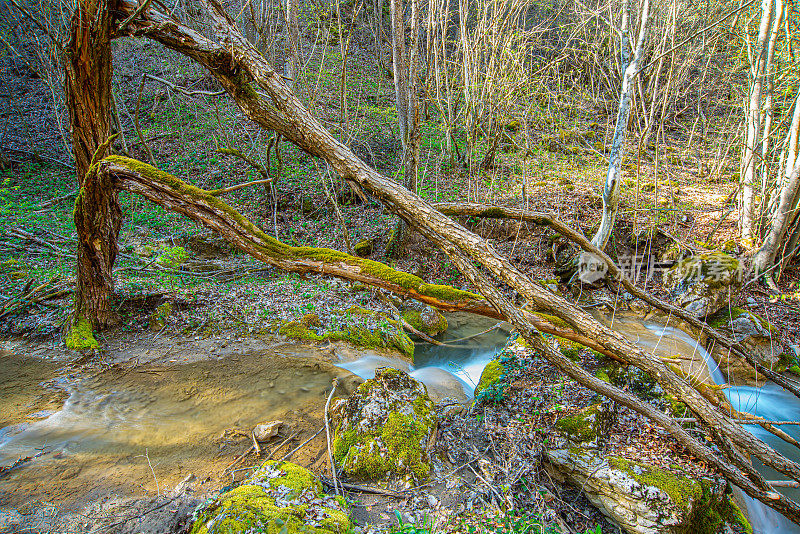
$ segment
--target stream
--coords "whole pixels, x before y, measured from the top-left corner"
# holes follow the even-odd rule
[[[372,378],[377,367],[392,366],[406,371],[425,384],[434,400],[449,398],[469,402],[484,367],[506,344],[510,330],[507,324],[463,314],[449,314],[450,329],[439,338],[447,345],[417,344],[414,366],[403,359],[356,351],[333,352],[335,365],[319,360],[319,352],[301,345],[180,364],[148,364],[132,368],[114,367],[91,376],[59,375],[60,364],[0,352],[0,466],[9,466],[17,460],[44,451],[40,457],[0,478],[0,532],[9,510],[38,499],[71,508],[112,493],[124,495],[155,493],[179,483],[188,473],[221,473],[232,457],[226,446],[236,443],[236,431],[248,430],[262,421],[285,420],[292,430],[318,430],[324,404],[333,376]],[[680,329],[629,317],[602,320],[634,342],[662,356],[680,355],[684,368],[724,385],[724,377],[709,355],[697,341]],[[774,420],[800,420],[800,400],[772,383],[761,388],[735,387],[724,390],[735,408]],[[772,510],[738,492],[756,533],[800,533],[800,527]],[[781,453],[797,457],[797,450],[756,425],[746,427]],[[782,478],[772,470],[755,465],[769,480]],[[798,501],[799,489],[778,489]],[[800,440],[800,427],[792,426],[785,431]],[[211,483],[230,483],[220,478]]]

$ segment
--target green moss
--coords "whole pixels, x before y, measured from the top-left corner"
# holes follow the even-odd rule
[[[504,375],[506,370],[503,364],[501,364],[496,358],[488,363],[482,372],[479,382],[474,391],[474,396],[478,397],[482,391],[491,386],[498,384]]]
[[[573,415],[562,417],[556,421],[555,426],[557,429],[569,435],[571,441],[580,443],[593,441],[598,438],[597,419],[599,412],[599,405],[592,405]]]
[[[556,338],[559,344],[561,353],[565,356],[571,360],[576,362],[580,360],[580,354],[585,348],[585,346],[581,344],[568,339],[560,338]]]
[[[355,254],[362,257],[367,256],[371,254],[373,250],[373,239],[361,239],[353,248]]]
[[[400,411],[399,407],[388,406],[385,423],[365,430],[352,428],[343,430],[340,424],[333,442],[333,453],[335,461],[341,465],[343,471],[351,476],[375,480],[380,479],[389,474],[404,476],[412,475],[418,481],[427,479],[430,473],[428,455],[424,445],[436,422],[433,404],[427,395],[420,395],[411,404],[413,411]],[[380,374],[383,385],[391,390],[393,378],[407,378],[406,374],[394,369],[383,369]],[[361,384],[358,389],[358,394],[365,395],[380,384],[375,378]]]
[[[788,368],[788,371],[796,375],[800,376],[800,366],[799,366],[796,364],[792,365]]]
[[[420,295],[446,302],[456,303],[475,300],[484,300],[481,296],[448,286],[425,283],[421,278],[392,268],[377,262],[330,249],[307,247],[293,247],[279,241],[267,234],[223,201],[208,192],[186,183],[171,175],[143,162],[121,156],[111,155],[94,167],[111,164],[128,169],[173,190],[177,193],[195,198],[223,213],[229,221],[246,233],[252,236],[249,246],[258,252],[255,256],[264,261],[282,268],[292,268],[286,264],[286,260],[301,259],[335,264],[340,263],[357,268],[362,274],[381,279],[401,290],[414,291]],[[253,90],[248,84],[243,84],[242,90]]]
[[[447,319],[439,312],[432,310],[433,320],[424,320],[422,311],[410,308],[403,310],[402,315],[403,319],[415,329],[430,336],[434,336],[447,330],[448,326]]]
[[[65,339],[65,344],[68,349],[79,351],[99,348],[99,344],[93,335],[93,329],[90,321],[81,315],[77,319],[72,325]]]
[[[538,312],[533,312],[533,316],[534,315],[552,324],[558,328],[566,329],[570,329],[570,325],[563,320],[555,316]]]
[[[611,383],[611,380],[606,369],[602,368],[599,368],[595,374],[595,377],[600,379],[608,383]]]
[[[745,533],[746,534],[753,534],[753,528],[745,515],[738,505],[729,498],[728,497],[728,502],[730,507],[731,513],[729,520],[731,523],[738,524]]]
[[[644,485],[651,486],[658,488],[666,493],[674,504],[680,508],[686,508],[691,500],[700,500],[704,494],[704,486],[699,482],[670,472],[662,469],[637,463],[623,458],[609,456],[610,465],[627,473],[630,477]]]
[[[392,330],[388,332],[376,332],[364,327],[354,326],[347,327],[342,330],[334,330],[325,332],[321,335],[316,333],[307,326],[304,321],[291,321],[284,324],[278,329],[278,333],[285,337],[315,342],[328,341],[340,341],[347,342],[360,347],[373,349],[380,348],[396,349],[409,358],[414,358],[414,343],[408,335],[398,329],[395,322]]]
[[[221,495],[202,512],[194,524],[190,534],[243,534],[251,532],[264,532],[268,534],[297,534],[301,532],[312,534],[340,534],[350,531],[353,526],[345,511],[344,501],[323,495],[321,483],[309,471],[295,464],[271,461],[266,463],[240,486]]]

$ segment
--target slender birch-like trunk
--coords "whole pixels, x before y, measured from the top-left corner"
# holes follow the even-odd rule
[[[629,35],[630,18],[628,1],[626,0],[623,12],[623,19],[620,36],[621,66],[623,70],[622,88],[620,92],[619,105],[609,162],[603,193],[603,212],[600,227],[591,242],[597,247],[603,249],[607,243],[612,233],[618,209],[623,154],[632,97],[634,90],[634,80],[637,74],[647,36],[649,20],[649,0],[644,0],[640,17],[640,27],[636,47],[631,59],[631,53]]]

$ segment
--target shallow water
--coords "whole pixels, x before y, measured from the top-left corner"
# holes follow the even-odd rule
[[[0,465],[9,465],[19,458],[31,456],[43,449],[46,453],[0,479],[0,506],[18,506],[32,500],[50,501],[66,507],[109,494],[152,494],[174,485],[191,473],[202,475],[221,472],[249,439],[249,431],[258,423],[278,419],[294,424],[298,431],[305,425],[316,430],[321,424],[322,409],[334,375],[346,374],[328,363],[296,358],[303,353],[291,353],[282,346],[283,356],[273,352],[248,354],[224,359],[172,365],[147,365],[129,369],[113,368],[93,377],[62,379],[69,395],[62,409],[48,416],[7,426],[0,431]],[[24,373],[40,363],[7,355],[0,362],[5,369],[13,367]],[[17,402],[14,395],[2,395],[0,405]],[[237,435],[225,429],[233,429],[247,433],[248,437]]]

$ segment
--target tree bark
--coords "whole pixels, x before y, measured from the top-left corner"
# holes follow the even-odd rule
[[[66,104],[69,109],[78,186],[80,190],[76,203],[74,219],[78,235],[77,266],[77,280],[73,326],[83,319],[96,328],[101,328],[116,320],[109,302],[113,292],[112,266],[116,257],[121,213],[114,188],[101,180],[85,179],[92,162],[103,157],[110,145],[106,143],[110,130],[112,62],[111,64],[112,13],[115,8],[108,0],[80,0],[72,16],[65,68]]]
[[[753,257],[753,266],[756,273],[763,273],[772,267],[780,247],[785,242],[789,228],[796,215],[800,193],[800,159],[797,154],[798,137],[800,137],[800,90],[795,100],[793,118],[786,138],[787,150],[786,160],[784,165],[786,178],[779,181],[781,185],[769,230],[762,245]],[[790,249],[787,253],[791,253]]]

